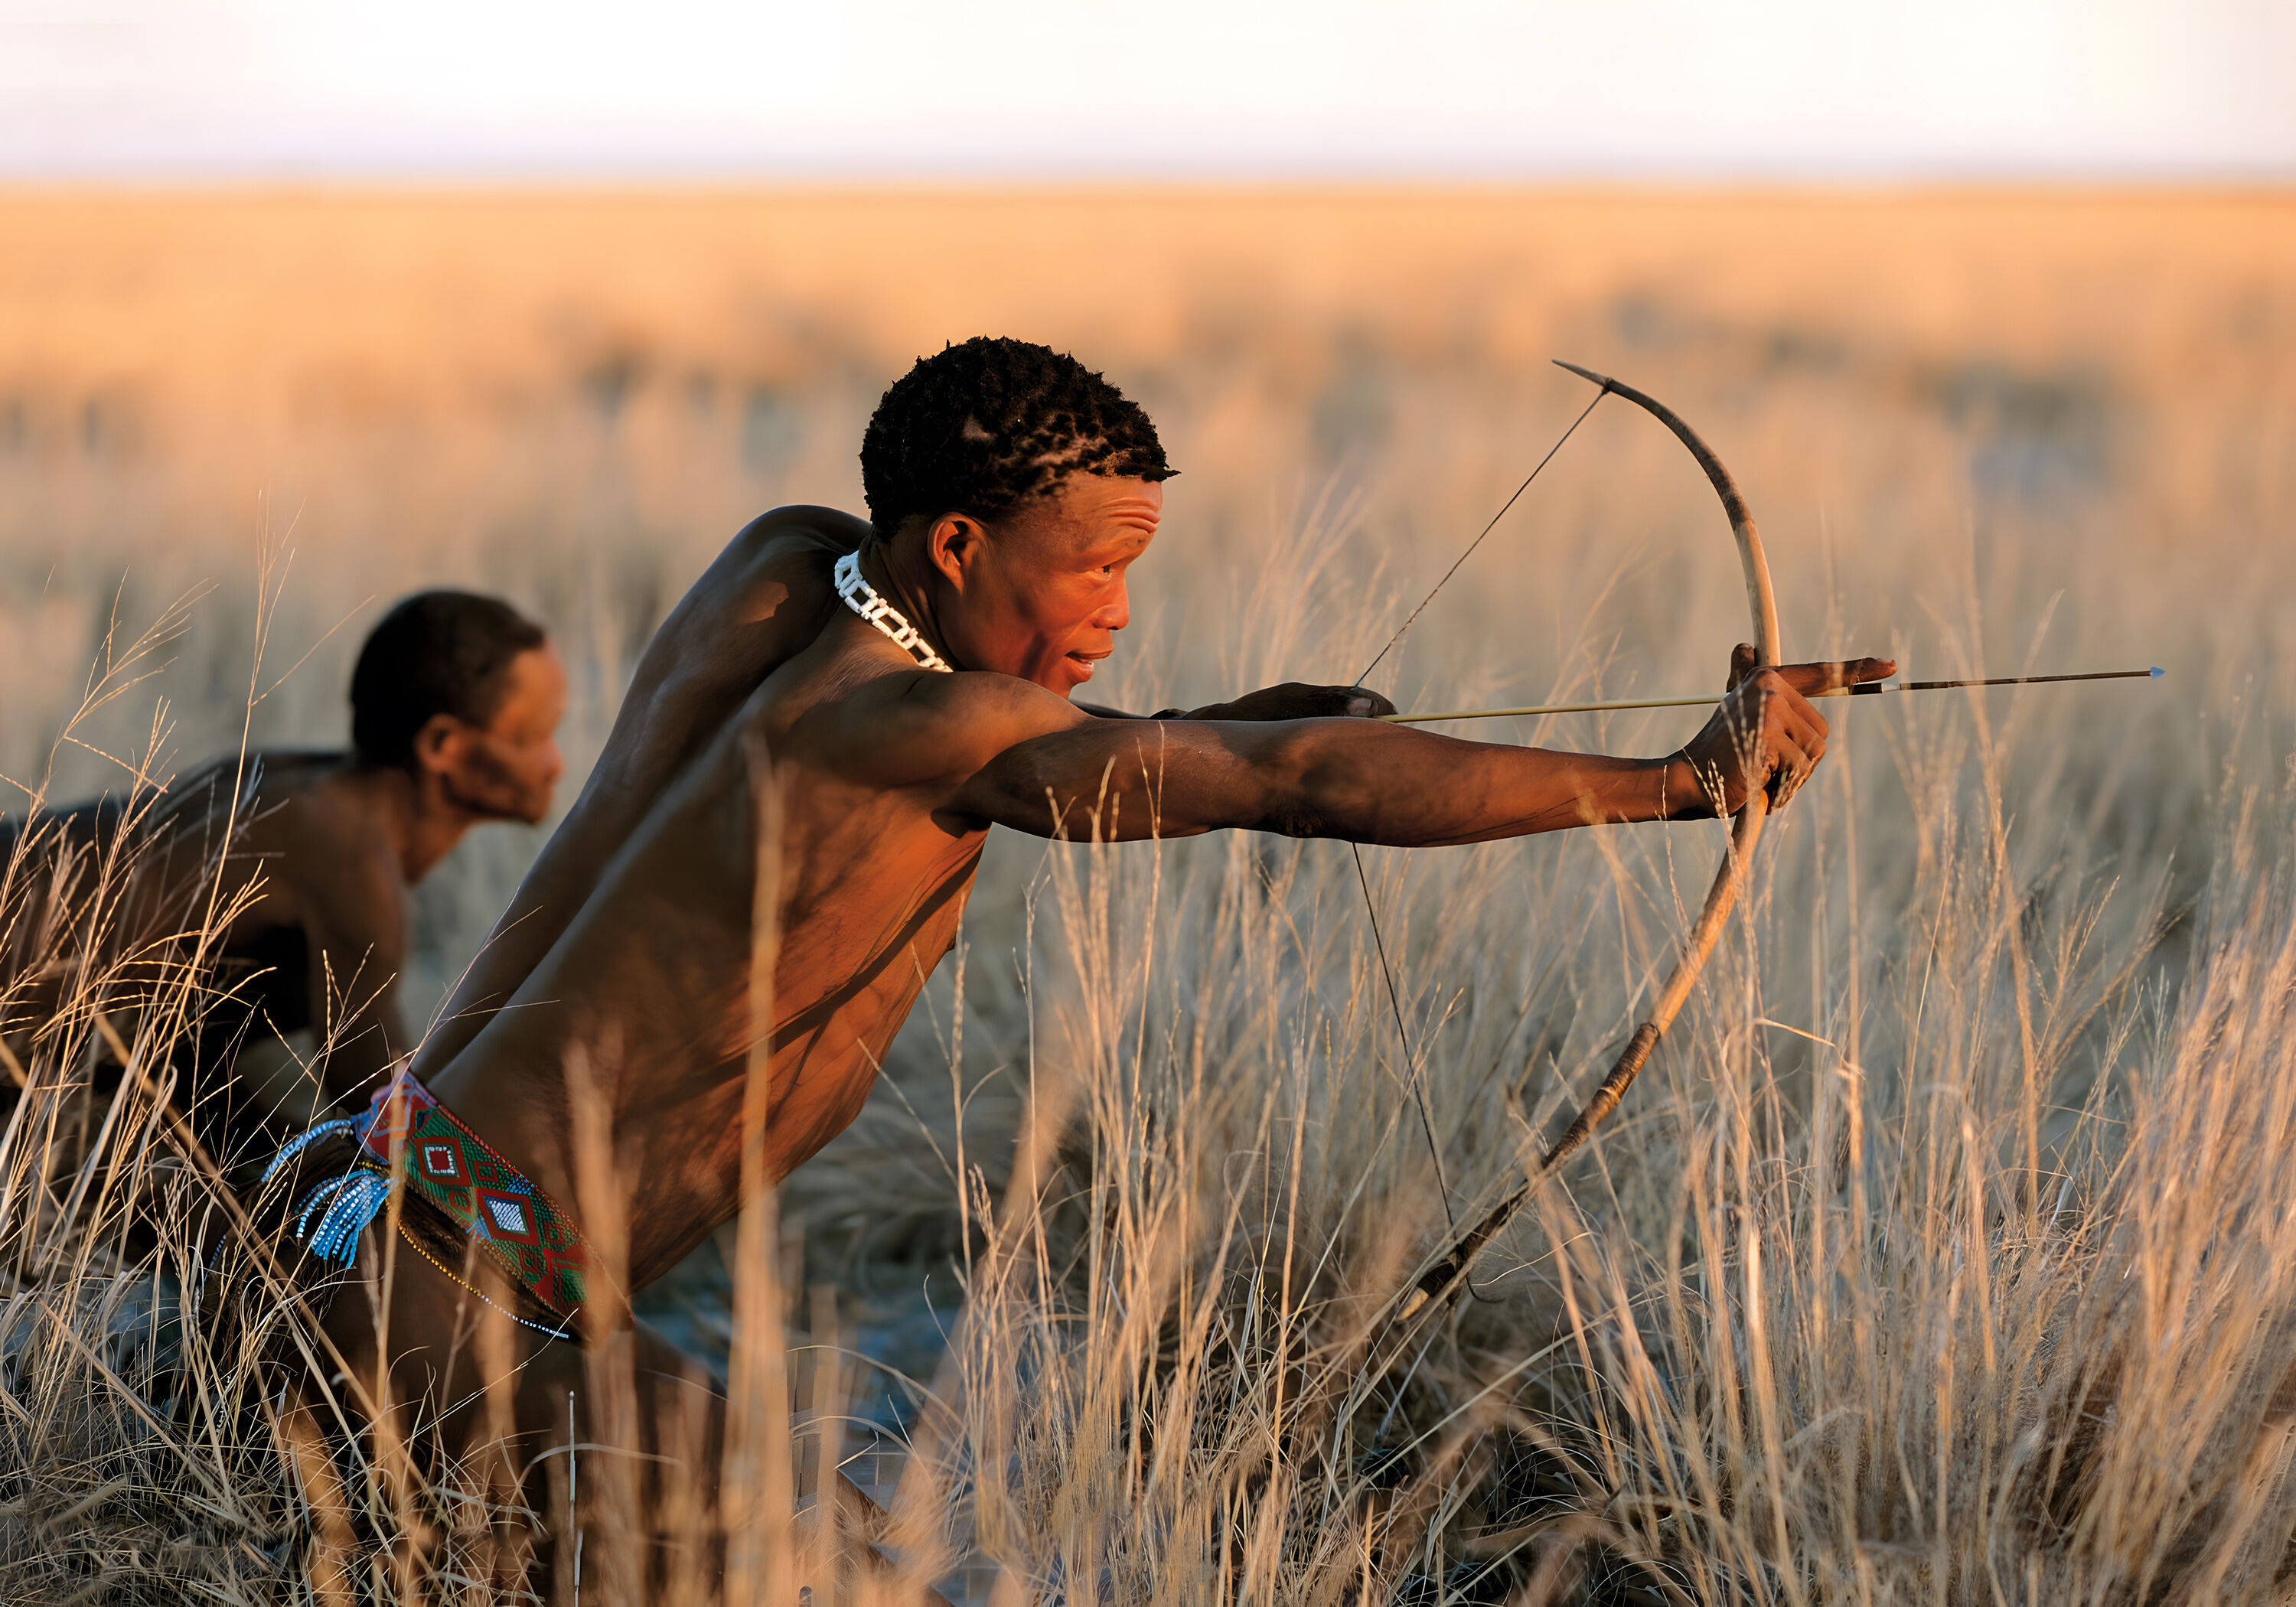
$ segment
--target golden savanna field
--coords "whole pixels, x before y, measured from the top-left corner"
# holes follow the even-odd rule
[[[917,1580],[1001,1602],[2274,1602],[2296,1587],[2296,205],[2283,195],[1409,192],[746,193],[12,193],[0,206],[0,812],[67,802],[238,747],[340,743],[349,659],[383,603],[426,584],[497,590],[550,624],[574,674],[569,799],[653,626],[737,527],[776,503],[859,504],[860,426],[914,357],[982,332],[1070,348],[1148,407],[1181,471],[1097,701],[1155,709],[1283,680],[1351,681],[1594,394],[1549,357],[1616,374],[1683,414],[1734,470],[1767,540],[1790,658],[1895,652],[1915,678],[2165,666],[2165,679],[1833,702],[1829,761],[1770,832],[1718,957],[1618,1115],[1476,1264],[1475,1293],[1394,1357],[1373,1330],[1385,1299],[1513,1183],[1611,1063],[1713,874],[1722,826],[1619,827],[1436,851],[1365,850],[1395,1004],[1344,846],[1241,836],[1114,849],[996,838],[964,929],[857,1126],[674,1275],[654,1308],[724,1372],[734,1404],[735,1600],[777,1600],[812,1563],[783,1472],[861,1441],[837,1406],[915,1435],[884,1578],[811,1572],[814,1598],[913,1600]],[[16,1086],[0,1144],[0,1601],[485,1600],[456,1570],[487,1515],[388,1452],[314,1449],[266,1406],[310,1324],[219,1196],[169,1139],[168,1057],[202,979],[129,963],[106,945],[104,880],[75,924],[31,932],[37,880],[21,856],[0,882],[0,1037]],[[1602,404],[1373,677],[1408,709],[1718,689],[1747,613],[1726,521],[1689,455],[1645,414]],[[414,1005],[433,1004],[504,906],[539,835],[487,827],[422,888]],[[1685,709],[1455,726],[1483,739],[1655,754],[1695,728]],[[611,1594],[644,1549],[612,1498],[628,1459],[607,1444],[581,1464],[587,1589]],[[70,981],[62,1013],[31,1020],[26,959]]]

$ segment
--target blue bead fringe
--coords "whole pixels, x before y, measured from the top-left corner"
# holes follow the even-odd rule
[[[305,1131],[285,1144],[266,1168],[259,1182],[266,1184],[308,1146],[323,1138],[339,1133],[352,1133],[361,1126],[361,1118],[340,1118],[320,1123]]]
[[[379,1216],[389,1200],[391,1185],[388,1176],[365,1166],[321,1184],[306,1197],[296,1219],[295,1236],[307,1237],[313,1254],[348,1265],[355,1261],[357,1236]],[[284,1144],[265,1171],[262,1180],[266,1185],[298,1155],[317,1141],[339,1134],[356,1134],[363,1125],[362,1118],[342,1118],[316,1124]],[[326,1208],[313,1231],[310,1218],[324,1202]]]
[[[348,1267],[355,1259],[357,1237],[382,1212],[390,1199],[392,1183],[386,1176],[363,1169],[335,1181],[333,1197],[308,1240],[312,1252],[324,1259],[337,1260]]]

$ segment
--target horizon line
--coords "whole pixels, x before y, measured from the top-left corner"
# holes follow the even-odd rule
[[[1429,169],[1341,172],[1309,169],[1100,172],[707,168],[225,168],[173,171],[109,168],[45,171],[0,165],[0,193],[250,194],[269,193],[549,193],[989,194],[1508,193],[1688,195],[1751,194],[1821,197],[2019,194],[2296,198],[2296,160],[2282,163],[2186,169],[1985,168],[1661,171],[1656,169],[1466,171]]]

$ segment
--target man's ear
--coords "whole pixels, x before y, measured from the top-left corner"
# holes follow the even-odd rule
[[[981,556],[986,542],[986,532],[977,521],[962,513],[946,513],[933,522],[926,537],[929,562],[962,594],[969,570]]]
[[[425,772],[445,774],[459,768],[467,750],[471,728],[454,716],[443,712],[432,715],[414,737],[412,747],[418,767]]]

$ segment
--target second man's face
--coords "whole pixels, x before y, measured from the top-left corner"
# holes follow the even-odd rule
[[[548,816],[555,784],[565,767],[555,734],[568,705],[568,679],[554,645],[547,644],[519,654],[507,670],[505,693],[493,719],[466,748],[454,784],[463,804],[496,817],[538,824]]]

